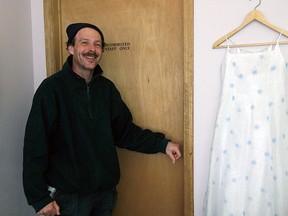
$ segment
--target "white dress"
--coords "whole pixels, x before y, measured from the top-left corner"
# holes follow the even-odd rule
[[[222,66],[223,83],[221,97],[211,152],[209,180],[203,210],[203,216],[288,216],[288,112],[287,79],[288,65],[281,52],[278,43],[260,52],[244,52],[239,49],[235,53],[228,47],[226,56]]]

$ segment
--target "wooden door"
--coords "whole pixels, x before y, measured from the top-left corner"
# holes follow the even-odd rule
[[[71,22],[89,22],[98,26],[103,32],[107,44],[100,64],[104,71],[104,75],[113,81],[119,89],[124,100],[132,112],[135,123],[142,127],[165,133],[170,139],[183,144],[184,158],[173,165],[168,157],[163,154],[147,155],[120,149],[118,150],[121,170],[121,179],[117,188],[119,193],[115,216],[173,216],[192,215],[192,186],[192,145],[191,141],[192,119],[191,99],[192,93],[192,88],[187,90],[183,86],[188,80],[184,73],[188,55],[185,51],[183,34],[185,34],[183,14],[184,8],[184,1],[160,0],[116,0],[97,1],[93,0],[44,0],[45,14],[47,66],[48,76],[60,69],[68,54],[65,43],[67,39],[65,29]],[[191,101],[186,105],[185,97]],[[191,68],[185,70],[192,72]]]

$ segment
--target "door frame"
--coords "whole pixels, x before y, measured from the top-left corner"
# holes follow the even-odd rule
[[[184,120],[183,148],[184,170],[184,216],[194,216],[194,193],[193,184],[194,186],[193,175],[194,166],[193,157],[193,136],[194,138],[193,121],[194,118],[193,113],[193,88],[194,56],[194,0],[183,0],[183,25],[184,31],[183,40],[184,50],[183,48],[184,56],[183,62],[184,64],[183,70],[184,78],[183,82],[184,102],[183,116]],[[59,24],[60,18],[59,12],[61,7],[60,0],[43,0],[44,10],[45,41],[46,46],[45,50],[46,54],[46,62],[47,76],[50,76],[61,68],[62,56],[62,52],[60,48],[63,41],[61,40],[60,33],[62,28]]]
[[[184,216],[194,216],[194,182],[193,178],[194,168],[194,163],[193,159],[194,151],[194,131],[193,125],[194,114],[193,110],[194,108],[193,101],[194,89],[193,87],[194,77],[194,17],[194,0],[183,0],[183,7],[184,47],[184,81],[183,85],[184,95],[184,110],[183,114],[184,120],[184,159]]]

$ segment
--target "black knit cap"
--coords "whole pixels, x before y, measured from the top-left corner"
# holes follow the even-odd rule
[[[68,37],[67,46],[71,44],[78,31],[82,29],[83,28],[91,28],[95,30],[100,34],[102,42],[102,46],[103,48],[105,44],[104,40],[104,36],[101,30],[96,26],[92,24],[88,23],[72,23],[74,24],[70,24],[66,29],[66,32]]]

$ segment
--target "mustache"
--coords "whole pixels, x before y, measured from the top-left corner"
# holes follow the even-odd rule
[[[87,57],[95,57],[95,58],[99,56],[94,52],[86,52],[88,53],[83,53],[83,56],[85,57],[89,56]]]

